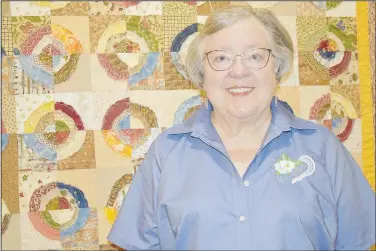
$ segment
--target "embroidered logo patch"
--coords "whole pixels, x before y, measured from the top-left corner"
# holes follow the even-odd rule
[[[315,170],[315,163],[311,157],[307,156],[301,156],[298,160],[294,160],[285,154],[281,154],[283,155],[277,161],[274,165],[275,170],[279,181],[284,183],[288,181],[292,177],[291,183],[293,184],[313,174]]]

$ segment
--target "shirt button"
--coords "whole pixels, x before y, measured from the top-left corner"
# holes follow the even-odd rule
[[[246,220],[245,216],[240,216],[239,220],[242,222],[244,222]]]
[[[250,184],[250,182],[249,181],[245,181],[244,184],[244,186],[248,187]]]

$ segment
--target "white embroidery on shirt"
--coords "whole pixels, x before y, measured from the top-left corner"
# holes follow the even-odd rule
[[[315,163],[311,157],[307,156],[301,156],[300,158],[299,156],[299,160],[306,163],[308,165],[308,169],[303,173],[297,177],[296,177],[292,179],[292,184],[296,183],[296,182],[300,181],[304,178],[309,176],[313,174],[315,170]]]
[[[282,154],[278,161],[274,164],[274,168],[276,172],[278,180],[283,183],[285,183],[293,177],[291,181],[292,184],[296,183],[309,176],[313,174],[315,170],[315,163],[311,157],[307,156],[303,156],[299,157],[299,159],[295,161],[285,154]],[[302,165],[305,163],[308,167],[307,170],[303,170],[306,168]]]

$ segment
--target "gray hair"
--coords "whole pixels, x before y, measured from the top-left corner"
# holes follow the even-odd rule
[[[203,64],[202,63],[204,57],[202,49],[202,43],[205,38],[212,34],[230,26],[239,20],[252,17],[256,18],[260,22],[261,22],[269,35],[269,39],[272,45],[272,50],[276,60],[276,74],[277,80],[279,80],[290,71],[293,59],[294,49],[292,39],[287,31],[273,13],[267,9],[255,9],[250,6],[231,6],[213,11],[195,39],[191,43],[188,49],[185,63],[187,74],[190,80],[199,87],[202,88],[204,80]]]

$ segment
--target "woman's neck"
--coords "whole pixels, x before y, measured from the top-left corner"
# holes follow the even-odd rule
[[[263,139],[269,126],[272,119],[272,113],[270,107],[252,116],[245,119],[239,119],[228,114],[219,112],[214,110],[211,114],[211,120],[213,124],[220,136],[235,138],[246,138]]]

